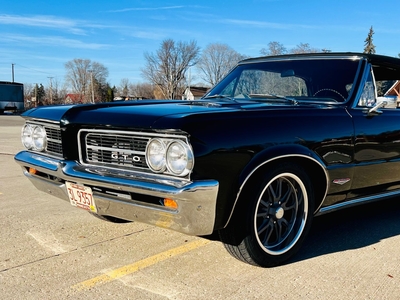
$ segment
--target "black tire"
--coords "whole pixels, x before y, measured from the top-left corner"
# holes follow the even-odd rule
[[[220,238],[228,252],[237,259],[253,265],[264,267],[273,267],[282,264],[294,255],[299,249],[310,229],[313,217],[314,207],[314,196],[311,181],[306,172],[296,164],[284,163],[267,172],[259,181],[252,181],[251,185],[241,197],[234,215],[226,228],[220,231]]]

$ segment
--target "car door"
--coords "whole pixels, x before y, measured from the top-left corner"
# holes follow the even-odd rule
[[[392,103],[388,98],[377,98],[376,84],[372,67],[369,67],[368,73],[365,80],[363,90],[356,102],[349,111],[353,118],[355,134],[354,149],[354,177],[352,182],[351,191],[347,198],[352,198],[369,195],[378,195],[385,192],[399,189],[400,177],[400,108],[396,108],[396,102]],[[382,105],[383,101],[386,101],[386,105]]]

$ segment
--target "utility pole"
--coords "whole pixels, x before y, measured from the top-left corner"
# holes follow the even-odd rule
[[[48,77],[50,80],[50,104],[53,104],[52,93],[52,81],[53,77]]]
[[[14,65],[16,64],[12,63],[12,83],[14,83]]]
[[[89,71],[91,75],[91,87],[92,97],[92,101],[93,105],[95,103],[94,98],[94,91],[93,76],[93,70],[89,70]]]

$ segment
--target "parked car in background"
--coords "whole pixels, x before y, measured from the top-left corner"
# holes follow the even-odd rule
[[[24,173],[38,189],[68,201],[74,206],[84,209],[104,220],[115,222],[138,221],[191,235],[204,236],[217,231],[228,252],[238,259],[250,264],[265,267],[277,266],[291,258],[304,242],[314,217],[346,207],[400,195],[400,110],[377,96],[395,84],[400,77],[400,59],[357,53],[319,53],[255,58],[242,61],[219,83],[200,100],[192,101],[132,101],[71,106],[39,107],[23,113],[26,123],[22,131],[22,142],[27,149],[14,156]]]

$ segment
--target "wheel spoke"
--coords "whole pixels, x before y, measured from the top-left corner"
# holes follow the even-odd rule
[[[260,204],[257,214],[257,217],[262,217],[260,218],[267,217],[269,213],[270,203],[264,200],[262,200],[261,199]]]
[[[273,229],[273,223],[271,222],[269,222],[265,229],[269,229],[268,230],[264,235],[264,239],[262,241],[263,245],[268,246],[268,241],[270,240],[274,230]]]
[[[279,227],[279,234],[277,242],[279,244],[286,240],[288,236],[288,232],[287,232],[290,225],[285,219],[280,219],[282,220],[278,220],[277,223]]]
[[[282,192],[282,179],[280,178],[278,178],[275,182],[269,185],[268,190],[274,203],[278,202],[281,198]]]
[[[260,203],[261,205],[259,206],[263,206],[265,209],[269,209],[270,205],[270,203],[265,200],[261,199]]]
[[[258,227],[257,231],[258,235],[260,235],[267,229],[269,225],[269,221],[268,219],[264,219],[260,226]]]

